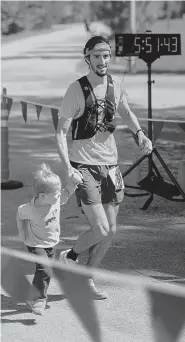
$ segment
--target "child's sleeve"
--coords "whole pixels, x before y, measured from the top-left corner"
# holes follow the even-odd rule
[[[21,240],[21,241],[25,242],[26,238],[26,234],[27,222],[29,218],[30,220],[30,208],[29,204],[25,204],[20,206],[19,207],[17,211],[16,218],[17,225],[19,236]]]

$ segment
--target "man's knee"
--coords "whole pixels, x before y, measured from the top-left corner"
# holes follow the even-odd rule
[[[116,233],[117,228],[116,230],[116,225],[111,225],[110,228],[110,235],[111,233],[114,237]]]
[[[107,224],[101,223],[97,223],[96,227],[94,228],[94,232],[97,237],[101,239],[99,240],[101,240],[108,236],[108,235],[110,231],[109,225]]]

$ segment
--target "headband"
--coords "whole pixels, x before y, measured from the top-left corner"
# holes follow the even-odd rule
[[[98,43],[92,48],[93,49],[87,48],[85,53],[85,57],[89,56],[92,53],[98,51],[109,51],[110,54],[111,52],[111,47],[105,42],[100,42],[102,43]]]

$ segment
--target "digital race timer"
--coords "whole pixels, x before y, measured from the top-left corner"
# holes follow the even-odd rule
[[[145,33],[143,34],[115,34],[116,56],[138,56],[142,58],[152,56],[157,58],[163,55],[181,55],[181,43],[180,34],[161,34]]]

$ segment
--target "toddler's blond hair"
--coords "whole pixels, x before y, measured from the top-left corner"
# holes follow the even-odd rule
[[[33,178],[33,188],[37,196],[40,193],[49,193],[54,192],[60,189],[61,187],[61,181],[59,177],[59,176],[52,172],[50,166],[44,163],[42,163],[38,168],[36,172],[34,173]]]

